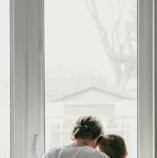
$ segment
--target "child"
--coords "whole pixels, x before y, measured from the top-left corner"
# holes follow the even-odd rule
[[[117,135],[115,135],[111,134],[113,135],[102,136],[99,138],[98,143],[99,150],[105,153],[111,158],[126,158],[128,154],[127,151],[125,142],[123,138]]]

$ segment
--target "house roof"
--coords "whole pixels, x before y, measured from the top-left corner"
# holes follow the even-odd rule
[[[104,87],[102,85],[94,84],[89,84],[89,85],[82,87],[77,88],[67,92],[65,92],[55,97],[52,97],[54,98],[50,100],[53,102],[54,102],[64,99],[74,96],[87,91],[91,89],[95,89],[105,93],[108,93],[117,97],[128,100],[136,100],[137,98],[136,93],[134,92],[131,93],[127,92],[129,93],[125,92],[120,92]]]

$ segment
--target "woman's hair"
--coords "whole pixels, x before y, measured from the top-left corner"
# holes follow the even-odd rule
[[[103,134],[103,129],[101,124],[95,117],[91,116],[86,116],[84,117],[80,117],[76,123],[73,129],[72,134],[74,139],[85,139],[92,140],[99,136],[99,135]]]
[[[105,136],[101,136],[98,141],[98,145],[100,150],[105,153],[111,158],[124,158],[126,154],[127,151],[126,146],[124,139],[120,136],[116,135],[109,135]]]

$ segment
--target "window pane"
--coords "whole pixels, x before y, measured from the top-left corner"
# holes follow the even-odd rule
[[[0,0],[0,23],[1,21],[0,28],[0,44],[1,42],[0,49],[0,157],[3,158],[10,158],[10,54],[9,29],[9,0]]]
[[[71,140],[71,130],[76,119],[82,115],[93,115],[98,117],[103,122],[105,133],[115,133],[123,136],[126,141],[129,154],[129,157],[137,158],[137,0],[132,0],[128,1],[124,0],[114,1],[116,0],[65,0],[45,0],[45,73],[46,103],[45,112],[46,150],[52,146],[68,144]]]

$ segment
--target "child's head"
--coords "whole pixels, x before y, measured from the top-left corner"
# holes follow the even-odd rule
[[[101,136],[98,141],[98,145],[100,150],[105,153],[111,158],[125,158],[127,154],[127,151],[125,142],[123,138],[117,135],[108,135],[106,136]]]

